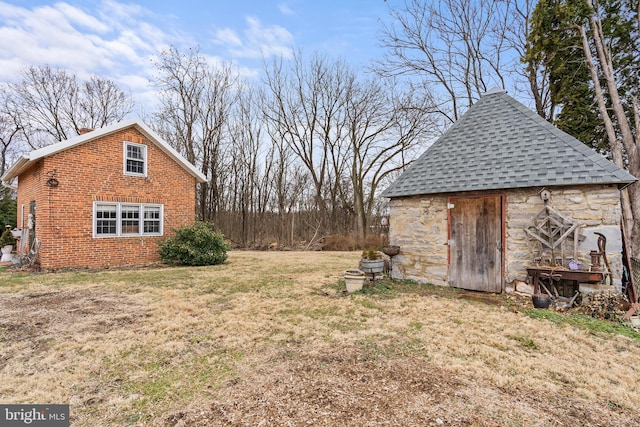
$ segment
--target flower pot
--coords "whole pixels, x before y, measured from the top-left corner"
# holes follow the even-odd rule
[[[373,274],[378,273],[382,273],[384,269],[384,259],[377,259],[373,260],[365,259],[361,259],[360,263],[360,267],[365,273],[369,273]]]
[[[0,250],[2,254],[2,257],[0,258],[0,262],[3,262],[12,261],[12,258],[11,253],[13,249],[13,245],[4,245]]]
[[[359,270],[348,270],[344,272],[344,278],[347,292],[352,293],[361,290],[363,286],[365,279],[365,275],[363,271]]]
[[[532,302],[534,307],[537,308],[548,308],[550,304],[550,298],[548,295],[540,294],[533,294],[532,297]]]

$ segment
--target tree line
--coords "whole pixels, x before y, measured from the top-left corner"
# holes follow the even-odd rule
[[[386,203],[376,195],[412,161],[435,138],[493,86],[504,88],[515,96],[530,101],[540,115],[602,153],[635,176],[640,176],[638,82],[640,61],[638,0],[408,0],[389,9],[391,19],[380,28],[380,40],[386,54],[365,70],[357,70],[346,61],[315,52],[295,51],[291,59],[264,60],[261,79],[243,80],[231,64],[212,64],[196,49],[181,51],[173,47],[157,54],[154,84],[159,96],[159,107],[143,119],[210,179],[198,188],[198,217],[211,222],[236,243],[244,245],[273,243],[290,246],[304,240],[308,245],[326,235],[352,233],[362,241],[378,224]],[[75,135],[82,127],[95,128],[121,120],[133,110],[133,101],[110,80],[96,76],[83,83],[67,71],[32,66],[23,72],[20,82],[2,85],[0,113],[1,172],[18,153]],[[624,222],[634,256],[640,256],[640,186],[634,183],[622,193]]]

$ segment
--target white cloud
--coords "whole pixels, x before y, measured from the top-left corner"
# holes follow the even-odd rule
[[[216,32],[215,43],[225,45],[238,46],[242,46],[242,42],[240,38],[234,30],[228,28],[221,29]]]
[[[231,55],[235,58],[254,59],[267,58],[273,56],[281,56],[289,59],[292,55],[293,37],[290,32],[283,27],[276,25],[264,27],[258,18],[252,17],[247,17],[247,21],[248,27],[244,30],[242,40],[232,29],[225,29],[219,30],[216,34],[216,43],[226,45]]]
[[[94,74],[111,79],[120,87],[133,95],[140,109],[146,107],[139,104],[151,102],[153,88],[148,84],[157,71],[153,61],[158,52],[165,50],[171,45],[181,50],[197,46],[195,39],[189,35],[175,29],[175,16],[159,16],[139,5],[121,3],[116,0],[103,0],[99,3],[87,2],[78,7],[65,1],[39,6],[22,6],[9,4],[0,0],[0,83],[19,81],[21,71],[30,66],[48,66],[64,69],[76,74],[80,79],[85,79]],[[215,43],[224,47],[226,53],[225,58],[232,60],[240,74],[249,78],[257,76],[259,70],[241,63],[275,55],[291,57],[293,37],[285,28],[275,25],[265,26],[255,17],[246,18],[246,27],[241,31],[235,31],[231,28],[219,29],[215,34]],[[219,54],[208,52],[210,62],[223,61]]]
[[[80,10],[65,3],[60,3],[56,5],[61,15],[67,18],[72,23],[74,23],[83,28],[92,30],[99,33],[105,33],[109,31],[110,27],[94,17],[89,15],[83,11]]]
[[[287,4],[283,3],[282,3],[278,5],[278,7],[280,11],[283,15],[295,15],[295,11],[288,6]]]
[[[46,65],[71,71],[83,79],[95,74],[112,79],[120,86],[133,94],[138,102],[138,93],[146,97],[149,91],[148,81],[155,71],[152,59],[156,53],[172,44],[179,47],[193,45],[193,40],[168,28],[164,24],[156,25],[152,20],[157,18],[149,11],[137,5],[123,4],[113,0],[106,0],[96,5],[95,11],[84,7],[78,7],[62,2],[44,6],[23,7],[11,5],[0,1],[0,82],[13,82],[19,79],[21,70],[29,66],[41,66]]]

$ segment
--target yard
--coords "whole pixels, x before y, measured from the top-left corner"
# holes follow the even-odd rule
[[[439,425],[464,426],[640,426],[640,334],[614,324],[529,308],[525,302],[497,295],[477,294],[423,285],[383,282],[361,294],[345,295],[339,282],[343,271],[356,266],[360,253],[316,252],[232,252],[224,265],[204,268],[166,268],[46,274],[0,272],[0,401],[4,403],[70,403],[72,426],[302,426],[416,426]]]

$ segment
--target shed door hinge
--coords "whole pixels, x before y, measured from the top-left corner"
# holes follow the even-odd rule
[[[447,203],[447,209],[452,209],[456,206],[452,203]]]
[[[454,246],[455,242],[455,240],[451,239],[447,241],[447,245],[452,246]]]

